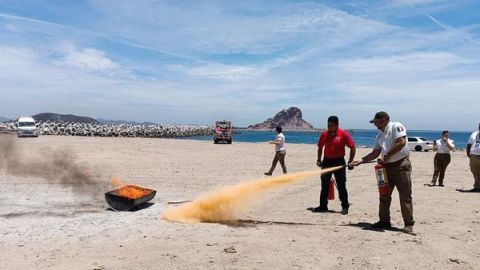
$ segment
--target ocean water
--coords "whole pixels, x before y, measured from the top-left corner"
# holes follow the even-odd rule
[[[234,134],[233,139],[234,142],[266,142],[274,139],[277,134],[273,131],[258,131],[240,130],[240,134]],[[319,132],[307,132],[285,131],[284,134],[286,137],[286,143],[307,144],[316,144],[320,134]],[[353,130],[351,134],[357,146],[364,146],[373,147],[376,135],[378,134],[378,130]],[[459,131],[450,131],[450,137],[455,143],[456,148],[466,148],[467,143],[471,132]],[[420,131],[412,130],[407,132],[408,136],[413,137],[422,137],[428,140],[435,140],[441,138],[441,131]],[[211,140],[213,143],[213,136],[199,136],[197,137],[189,137],[183,139],[206,140]]]

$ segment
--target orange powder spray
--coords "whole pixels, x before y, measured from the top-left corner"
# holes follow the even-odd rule
[[[235,214],[246,211],[248,201],[266,191],[270,189],[295,183],[305,178],[334,171],[343,168],[341,166],[320,170],[312,170],[289,174],[271,178],[264,178],[252,181],[239,183],[233,186],[227,186],[214,190],[195,200],[178,207],[168,209],[164,212],[162,217],[167,220],[185,223],[210,222],[230,222],[235,220]]]

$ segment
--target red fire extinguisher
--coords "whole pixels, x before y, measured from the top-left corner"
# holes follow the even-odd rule
[[[391,189],[388,182],[388,179],[385,167],[383,164],[378,163],[375,167],[375,172],[377,180],[378,188],[380,197],[381,196],[387,196],[391,194]]]
[[[328,196],[328,200],[335,200],[335,178],[332,177],[330,181],[329,188]]]

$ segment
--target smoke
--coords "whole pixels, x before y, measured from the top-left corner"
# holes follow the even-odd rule
[[[163,218],[167,220],[186,223],[209,222],[228,223],[234,221],[236,215],[245,211],[248,209],[248,202],[270,189],[295,183],[305,178],[337,170],[343,167],[339,166],[326,169],[306,171],[269,178],[264,178],[248,182],[239,183],[233,186],[228,186],[218,189],[212,191],[192,202],[187,203],[179,207],[167,209],[163,214]]]
[[[86,195],[96,199],[100,199],[101,192],[103,185],[100,183],[98,175],[93,175],[87,165],[80,163],[74,153],[66,149],[60,150],[56,150],[49,148],[45,148],[38,152],[31,151],[23,152],[16,147],[16,142],[15,138],[9,135],[0,135],[0,172],[4,173],[11,176],[40,178],[46,180],[48,183],[57,184],[70,188],[75,195]]]

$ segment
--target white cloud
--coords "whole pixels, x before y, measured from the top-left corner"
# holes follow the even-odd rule
[[[433,4],[445,2],[448,2],[448,0],[394,0],[393,3],[399,5],[414,5],[418,4],[422,5],[427,4]]]
[[[78,49],[74,47],[74,45],[70,43],[64,43],[60,48],[59,52],[63,53],[62,57],[55,63],[62,65],[77,67],[83,69],[87,71],[111,71],[116,70],[120,68],[119,64],[114,62],[106,56],[105,52],[91,48]]]
[[[325,47],[332,43],[336,43],[353,36],[357,38],[365,38],[369,35],[390,30],[390,26],[382,23],[354,16],[344,12],[330,8],[322,4],[308,3],[294,3],[276,2],[274,6],[261,2],[250,2],[243,4],[233,4],[235,8],[231,7],[232,3],[189,3],[190,8],[186,8],[181,2],[160,2],[155,5],[151,5],[128,1],[102,2],[96,1],[92,3],[106,18],[94,23],[96,28],[112,36],[120,37],[143,44],[171,51],[181,51],[188,54],[225,54],[232,53],[269,54],[283,51],[286,46],[298,47],[309,43],[314,40],[323,42],[316,44]]]
[[[467,64],[472,63],[475,61],[457,56],[451,53],[441,52],[416,52],[407,54],[384,57],[376,57],[356,59],[350,59],[342,60],[332,63],[331,66],[341,69],[347,72],[364,74],[369,73],[379,74],[386,73],[407,73],[428,72],[445,70],[446,68],[461,64]]]
[[[198,77],[212,79],[216,79],[230,81],[240,81],[248,77],[259,75],[263,71],[254,67],[235,65],[216,64],[214,63],[211,64],[207,63],[208,64],[190,67],[179,65],[171,65],[170,70],[178,72],[182,72],[190,76],[194,77]]]
[[[459,37],[459,32],[441,28],[430,31],[432,23],[425,20],[429,25],[396,26],[361,13],[357,16],[316,3],[262,2],[172,2],[92,1],[93,10],[85,21],[81,15],[69,24],[0,14],[0,23],[5,22],[0,37],[5,43],[0,48],[0,99],[9,99],[9,103],[0,108],[0,115],[15,115],[18,110],[26,108],[32,113],[50,111],[74,113],[106,118],[208,124],[221,114],[242,126],[258,122],[284,108],[294,105],[303,108],[305,117],[317,126],[324,126],[324,117],[338,112],[344,126],[356,128],[371,127],[365,120],[371,118],[373,112],[384,109],[404,119],[419,118],[408,126],[422,128],[425,119],[446,114],[437,107],[447,108],[452,113],[463,112],[465,120],[457,124],[464,127],[474,116],[463,108],[476,106],[474,99],[464,99],[480,87],[476,77],[480,64],[478,46]],[[385,17],[395,16],[394,11],[400,11],[404,17],[412,16],[412,9],[407,7],[389,7],[380,10]],[[469,35],[477,26],[470,25],[458,30]],[[434,128],[442,123],[429,120]],[[418,117],[420,107],[424,112]]]

